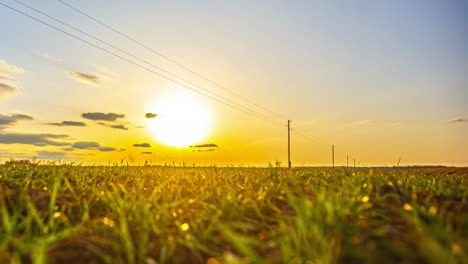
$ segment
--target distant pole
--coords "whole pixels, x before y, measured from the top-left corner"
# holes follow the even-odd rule
[[[290,129],[291,131],[290,126],[291,120],[288,120],[288,126],[287,124],[288,128],[288,168],[291,168],[290,151]]]
[[[354,166],[356,169],[356,162],[355,158],[353,158],[354,162]]]
[[[334,168],[334,145],[332,145],[332,168]]]
[[[349,155],[347,155],[347,168],[349,168]]]

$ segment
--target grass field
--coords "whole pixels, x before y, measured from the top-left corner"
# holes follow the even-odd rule
[[[53,166],[11,164],[0,166],[0,263],[210,263],[468,263],[468,183],[468,169],[451,168],[403,170],[306,169],[262,168],[186,168],[164,167],[109,167]]]

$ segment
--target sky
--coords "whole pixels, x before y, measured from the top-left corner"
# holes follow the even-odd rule
[[[468,166],[468,16],[468,4],[462,0],[440,1],[433,0],[270,1],[183,1],[65,0],[71,5],[145,45],[163,56],[141,46],[55,0],[19,0],[26,4],[114,46],[113,47],[67,27],[12,0],[0,0],[4,4],[11,6],[121,57],[115,56],[0,5],[0,154],[3,160],[29,158],[103,164],[126,162],[133,164],[208,164],[256,166],[287,162],[287,119],[291,120],[291,160],[295,166],[331,166],[331,145],[335,146],[335,165],[346,165],[347,159],[368,166],[395,166],[401,157],[400,165],[433,165]],[[125,60],[142,65],[144,69]]]

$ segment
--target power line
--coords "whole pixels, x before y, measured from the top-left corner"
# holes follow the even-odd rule
[[[0,2],[1,5],[20,14],[69,36],[111,55],[163,78],[211,99],[227,106],[276,125],[283,127],[284,125],[271,118],[242,105],[237,104],[217,94],[195,84],[157,66],[126,51],[121,49],[116,46],[98,38],[84,31],[70,25],[66,23],[17,0],[14,1],[47,17],[57,22],[81,33],[93,39],[109,46],[123,53],[149,65],[184,82],[188,83],[213,95],[217,97],[209,95],[198,90],[175,79],[169,77],[138,63],[104,48],[57,27],[26,13],[4,3]],[[310,141],[317,142],[317,141],[299,131],[290,129],[295,133]],[[61,0],[56,0],[58,1],[63,3]],[[221,100],[215,97],[221,98]],[[282,116],[277,114],[275,115]]]
[[[1,2],[0,1],[0,5],[1,5],[20,14],[49,27],[65,34],[80,41],[109,54],[113,56],[123,60],[127,62],[143,69],[182,86],[204,96],[216,101],[225,105],[266,121],[279,126],[284,126],[281,124],[276,122],[257,115],[257,114],[250,112],[231,104],[218,99],[218,98],[211,96],[191,87],[176,80],[172,78],[166,76],[147,67],[115,53],[77,36],[64,30],[50,24],[42,20],[32,16],[17,9]]]
[[[182,68],[199,77],[220,88],[234,95],[255,106],[278,117],[285,118],[285,116],[280,114],[273,111],[268,108],[258,104],[229,89],[222,85],[221,85],[205,76],[174,60],[139,41],[122,32],[94,17],[62,0],[56,0],[59,2],[70,8],[75,11],[85,16],[101,25],[118,34],[136,44],[150,51]]]
[[[262,118],[274,120],[274,119],[270,117],[251,109],[240,104],[238,104],[230,100],[196,84],[192,82],[174,74],[164,69],[130,53],[112,44],[90,34],[63,21],[45,13],[18,0],[12,0],[32,10],[53,20],[72,29],[85,35],[97,41],[117,50],[133,58],[138,60],[159,70],[169,75],[185,82],[189,84],[213,95],[238,107],[242,108],[247,111],[251,112],[262,117]]]
[[[318,142],[318,140],[311,137],[307,135],[302,132],[301,132],[296,129],[291,129],[292,132],[295,133],[300,136],[309,141],[317,143],[315,142]]]

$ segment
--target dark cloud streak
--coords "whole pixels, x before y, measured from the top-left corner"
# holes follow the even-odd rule
[[[10,94],[15,93],[17,89],[14,87],[10,85],[4,83],[0,83],[0,94]]]
[[[11,133],[0,133],[0,144],[25,144],[39,146],[49,146],[47,145],[56,146],[65,146],[70,145],[70,143],[64,142],[58,142],[53,139],[66,139],[70,137],[68,135],[60,134],[33,134]]]
[[[145,117],[149,119],[154,118],[158,115],[155,113],[147,113],[146,112]]]
[[[82,127],[86,126],[86,123],[82,122],[74,121],[63,121],[60,123],[47,123],[47,125],[58,126],[73,126]]]
[[[216,148],[219,146],[216,144],[203,144],[199,145],[189,146],[192,148]]]
[[[135,147],[143,147],[148,148],[152,146],[148,143],[143,143],[139,144],[137,143],[132,145]]]
[[[93,112],[89,112],[87,113],[83,113],[82,116],[83,118],[95,121],[115,121],[120,118],[124,118],[126,116],[123,114],[111,113]]]
[[[101,86],[102,84],[101,80],[98,76],[90,74],[82,73],[83,72],[66,71],[66,73],[76,80],[89,84],[94,85]]]

